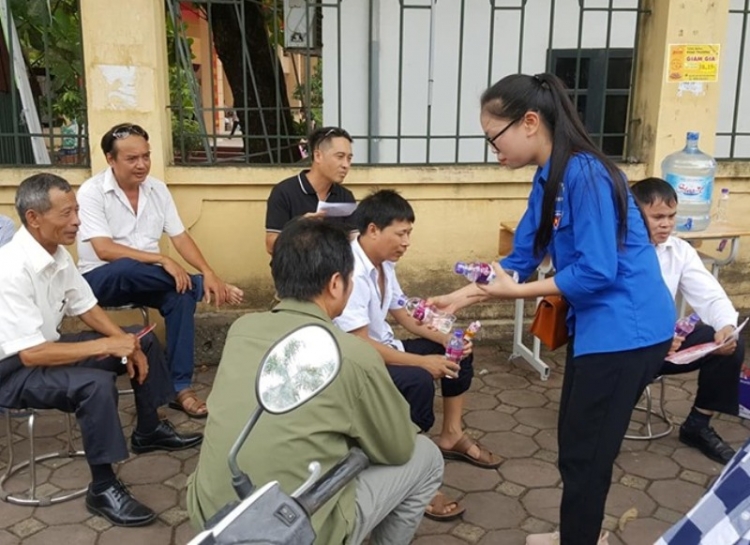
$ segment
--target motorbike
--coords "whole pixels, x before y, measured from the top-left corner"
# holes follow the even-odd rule
[[[369,465],[369,459],[361,449],[353,446],[348,454],[321,477],[321,466],[316,460],[308,465],[309,478],[289,496],[282,490],[276,480],[258,488],[239,466],[237,460],[238,454],[258,420],[265,411],[273,415],[283,414],[296,409],[319,394],[334,381],[341,368],[341,354],[336,340],[326,328],[316,324],[309,324],[294,330],[276,342],[263,357],[256,379],[255,389],[258,405],[230,450],[228,460],[233,487],[239,499],[226,505],[206,522],[204,531],[197,535],[188,545],[235,545],[254,544],[277,545],[311,545],[316,538],[311,522],[313,514]]]

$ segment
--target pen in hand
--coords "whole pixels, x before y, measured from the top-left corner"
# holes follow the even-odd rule
[[[136,339],[140,340],[146,335],[154,330],[157,324],[153,323],[143,328],[135,334]],[[122,365],[126,365],[128,360],[127,356],[123,356],[120,360]],[[105,356],[101,356],[96,360],[102,360],[109,356],[103,355]]]

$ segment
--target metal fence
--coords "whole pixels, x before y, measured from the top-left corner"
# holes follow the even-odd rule
[[[750,117],[748,110],[750,106],[750,85],[744,80],[748,72],[747,68],[746,47],[748,40],[748,26],[750,14],[750,0],[731,0],[730,7],[726,44],[722,51],[722,61],[720,69],[721,92],[715,153],[718,158],[731,159],[750,159]]]
[[[0,0],[0,164],[13,165],[37,164],[42,165],[87,165],[89,161],[81,32],[78,0]]]
[[[327,0],[199,0],[190,2],[168,0],[171,32],[169,40],[175,159],[176,163],[292,163],[304,156],[304,136],[315,126],[338,125],[353,135],[355,159],[358,163],[395,164],[481,163],[491,159],[479,124],[479,95],[489,84],[510,73],[550,71],[559,74],[571,89],[571,97],[590,132],[607,153],[620,159],[628,156],[627,139],[637,39],[643,16],[648,16],[639,0],[384,0],[353,1]]]

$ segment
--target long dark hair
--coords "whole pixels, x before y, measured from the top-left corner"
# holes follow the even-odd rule
[[[573,106],[563,82],[553,74],[543,73],[533,76],[520,74],[510,75],[500,80],[485,91],[481,97],[481,109],[494,117],[512,120],[521,118],[529,111],[537,112],[551,133],[552,143],[549,178],[545,184],[540,222],[534,241],[534,252],[540,256],[551,242],[555,210],[555,202],[569,160],[575,153],[587,153],[599,160],[609,174],[612,180],[618,217],[618,241],[623,242],[627,231],[628,187],[623,173],[592,141]]]

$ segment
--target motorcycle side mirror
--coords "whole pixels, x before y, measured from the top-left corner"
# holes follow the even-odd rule
[[[328,330],[318,325],[306,325],[292,332],[277,342],[263,359],[256,381],[256,397],[261,407],[266,411],[273,414],[281,414],[291,411],[305,403],[317,395],[333,381],[339,372],[341,361],[340,353],[336,341]]]
[[[317,395],[333,382],[341,368],[341,356],[337,342],[330,331],[321,325],[309,324],[294,330],[280,339],[271,347],[263,358],[257,375],[255,392],[258,405],[229,452],[228,463],[232,478],[232,485],[240,500],[249,497],[254,489],[249,476],[240,469],[237,463],[237,457],[249,434],[263,411],[275,414],[282,414],[297,408]]]

